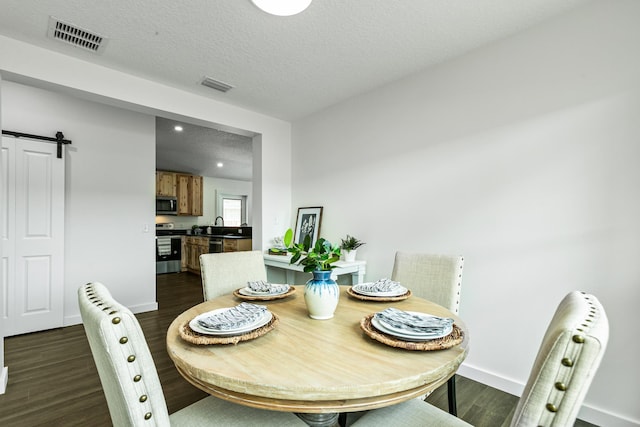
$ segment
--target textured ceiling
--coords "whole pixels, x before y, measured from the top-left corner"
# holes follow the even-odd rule
[[[0,34],[49,49],[275,117],[293,121],[334,104],[513,34],[591,0],[314,0],[305,12],[291,17],[275,17],[263,13],[248,0],[145,0],[131,1],[77,0],[0,0]],[[95,54],[46,37],[49,15],[109,38],[103,54]],[[222,93],[199,84],[205,75],[234,86],[228,93]]]
[[[185,172],[204,176],[247,181],[252,180],[252,139],[247,137],[214,129],[206,128],[189,124],[181,124],[183,129],[180,133],[174,130],[177,121],[160,118],[156,118],[156,169]],[[224,163],[222,169],[217,166],[218,162]]]

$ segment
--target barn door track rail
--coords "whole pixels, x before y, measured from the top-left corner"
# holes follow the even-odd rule
[[[57,132],[55,137],[49,137],[19,132],[10,131],[6,130],[2,130],[2,135],[8,135],[13,136],[17,138],[28,138],[45,141],[57,143],[57,158],[62,158],[62,146],[68,144],[72,144],[71,140],[64,139],[63,133],[59,131]]]

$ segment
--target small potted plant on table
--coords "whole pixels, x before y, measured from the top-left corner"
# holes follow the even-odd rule
[[[346,238],[341,240],[341,244],[340,246],[343,251],[344,257],[344,262],[351,262],[355,261],[357,249],[358,248],[365,244],[365,243],[354,237],[347,234]]]

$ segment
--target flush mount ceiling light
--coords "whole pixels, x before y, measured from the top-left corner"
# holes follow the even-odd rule
[[[183,127],[179,125],[176,125],[174,128],[175,131],[179,132],[183,131]]]
[[[289,16],[297,14],[305,10],[310,4],[312,0],[251,0],[253,4],[265,12],[273,15],[282,16]]]
[[[230,85],[221,81],[213,79],[209,77],[204,77],[204,78],[201,83],[203,85],[222,92],[225,93],[232,88],[234,87]]]
[[[217,168],[218,167],[220,168],[224,166],[222,162],[218,162],[217,164]]]

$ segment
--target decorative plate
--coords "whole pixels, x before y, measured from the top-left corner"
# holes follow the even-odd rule
[[[201,314],[190,321],[189,324],[190,328],[194,331],[204,335],[219,336],[228,336],[241,335],[244,333],[254,330],[267,324],[272,319],[272,313],[268,310],[253,322],[238,327],[222,330],[214,330],[201,326],[198,322],[199,319],[213,314],[213,315],[231,308],[222,308]]]
[[[366,335],[375,340],[390,346],[409,350],[422,351],[428,351],[448,349],[462,343],[464,339],[464,333],[455,323],[453,326],[453,331],[448,335],[444,337],[422,342],[416,342],[403,340],[388,334],[378,331],[371,323],[374,313],[363,318],[360,322],[360,326]]]
[[[378,282],[371,282],[369,283],[365,283],[353,285],[351,288],[354,292],[364,296],[385,297],[394,297],[398,296],[403,295],[409,290],[401,285],[396,285],[394,289],[387,291],[380,291],[370,290],[371,286],[369,286]]]
[[[354,298],[361,300],[368,301],[386,302],[395,301],[399,301],[404,300],[408,298],[412,295],[411,290],[407,290],[405,294],[397,296],[369,296],[360,294],[354,291],[353,286],[347,289],[347,294]]]
[[[387,334],[406,341],[414,341],[418,342],[431,340],[441,338],[448,335],[452,332],[453,328],[449,327],[441,333],[437,334],[425,334],[413,333],[409,331],[400,330],[385,323],[378,319],[374,316],[371,320],[372,326],[380,332]]]
[[[223,337],[201,334],[191,329],[188,322],[183,323],[178,329],[179,334],[182,339],[192,344],[200,345],[237,344],[240,342],[245,341],[252,340],[266,334],[275,328],[279,321],[278,316],[272,313],[272,318],[266,325],[240,335]]]
[[[246,289],[242,288],[236,289],[233,293],[233,295],[240,299],[251,301],[267,301],[280,299],[285,298],[292,295],[296,292],[296,288],[294,286],[290,286],[288,291],[284,293],[278,294],[254,295],[245,295],[239,291]]]

